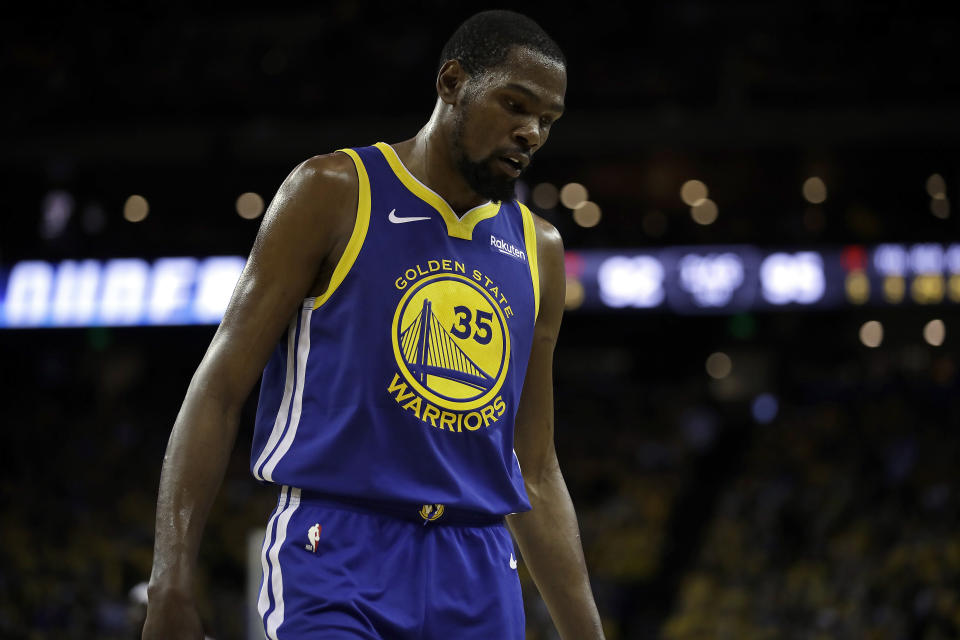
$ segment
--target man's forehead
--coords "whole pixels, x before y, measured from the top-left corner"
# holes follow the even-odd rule
[[[533,100],[543,103],[546,108],[562,113],[565,109],[562,93],[556,94],[535,86],[531,87],[526,84],[515,82],[508,82],[503,88],[520,93]]]
[[[540,52],[523,47],[514,47],[508,54],[504,63],[488,72],[491,84],[526,94],[531,98],[542,101],[549,107],[562,112],[566,87],[566,70],[563,64],[546,56]]]
[[[555,72],[561,73],[565,75],[565,68],[564,64],[546,55],[541,51],[524,46],[512,46],[506,57],[506,63],[522,66],[539,67]]]

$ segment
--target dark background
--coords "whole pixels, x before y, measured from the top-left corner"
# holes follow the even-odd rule
[[[960,635],[960,497],[955,304],[940,306],[688,317],[568,312],[556,358],[558,454],[578,510],[592,580],[609,638],[952,638]],[[564,207],[538,211],[560,229],[568,249],[742,243],[786,247],[957,240],[957,216],[934,217],[924,182],[935,172],[945,177],[948,199],[960,185],[959,19],[924,3],[687,2],[530,4],[514,7],[541,22],[569,58],[568,111],[525,178],[527,184],[582,182],[604,212],[599,226],[581,229]],[[245,190],[269,197],[302,159],[342,147],[411,138],[430,115],[438,53],[454,27],[482,5],[439,1],[413,4],[342,2],[215,9],[180,4],[17,9],[0,21],[1,261],[95,257],[247,254],[260,221],[238,218],[233,202]],[[129,592],[150,575],[154,504],[164,446],[184,392],[214,327],[0,331],[3,383],[0,506],[0,637],[135,638],[139,608]],[[254,405],[252,396],[202,550],[201,607],[212,638],[243,638],[246,532],[264,525],[276,496],[246,472]],[[720,215],[713,225],[696,225],[678,191],[692,177],[706,182]],[[527,589],[529,638],[553,638],[546,615],[521,566]],[[56,234],[44,224],[44,201],[52,191],[67,194],[71,215]],[[780,412],[768,425],[751,417],[751,401],[763,391],[778,398]],[[729,379],[711,380],[703,366],[709,353],[729,352],[735,366]],[[147,196],[151,214],[136,225],[122,219],[123,203],[132,192]],[[802,181],[816,174],[828,185],[827,201],[814,208],[801,197]],[[881,347],[868,350],[856,335],[865,320],[884,322]],[[922,341],[921,328],[933,317],[945,321],[947,341],[935,348]]]

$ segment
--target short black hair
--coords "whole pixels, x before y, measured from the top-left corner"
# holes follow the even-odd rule
[[[480,74],[503,63],[512,47],[516,46],[529,48],[566,67],[566,59],[559,46],[535,21],[524,15],[509,10],[490,10],[475,14],[462,23],[456,30],[443,48],[437,70],[448,60],[458,60],[463,68],[471,75]]]

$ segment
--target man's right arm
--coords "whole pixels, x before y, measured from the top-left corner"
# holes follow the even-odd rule
[[[245,267],[221,323],[191,381],[169,439],[163,463],[157,507],[153,567],[148,590],[148,612],[142,638],[203,638],[203,634],[194,602],[193,591],[199,545],[209,510],[221,484],[235,440],[241,410],[273,349],[302,300],[316,290],[318,275],[326,269],[352,230],[357,205],[358,181],[353,162],[347,155],[340,153],[308,159],[290,173],[269,206]]]

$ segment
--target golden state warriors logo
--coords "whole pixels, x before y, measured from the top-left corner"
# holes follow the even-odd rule
[[[420,420],[437,428],[456,432],[475,431],[496,422],[505,412],[505,404],[499,393],[509,369],[511,347],[507,319],[512,313],[506,298],[493,281],[474,269],[469,274],[462,263],[446,260],[431,260],[405,272],[405,277],[397,279],[397,289],[407,289],[396,307],[391,330],[393,350],[398,370],[387,389],[402,408],[415,414]]]
[[[431,522],[437,520],[443,515],[445,508],[444,504],[423,504],[418,514],[427,522]]]

